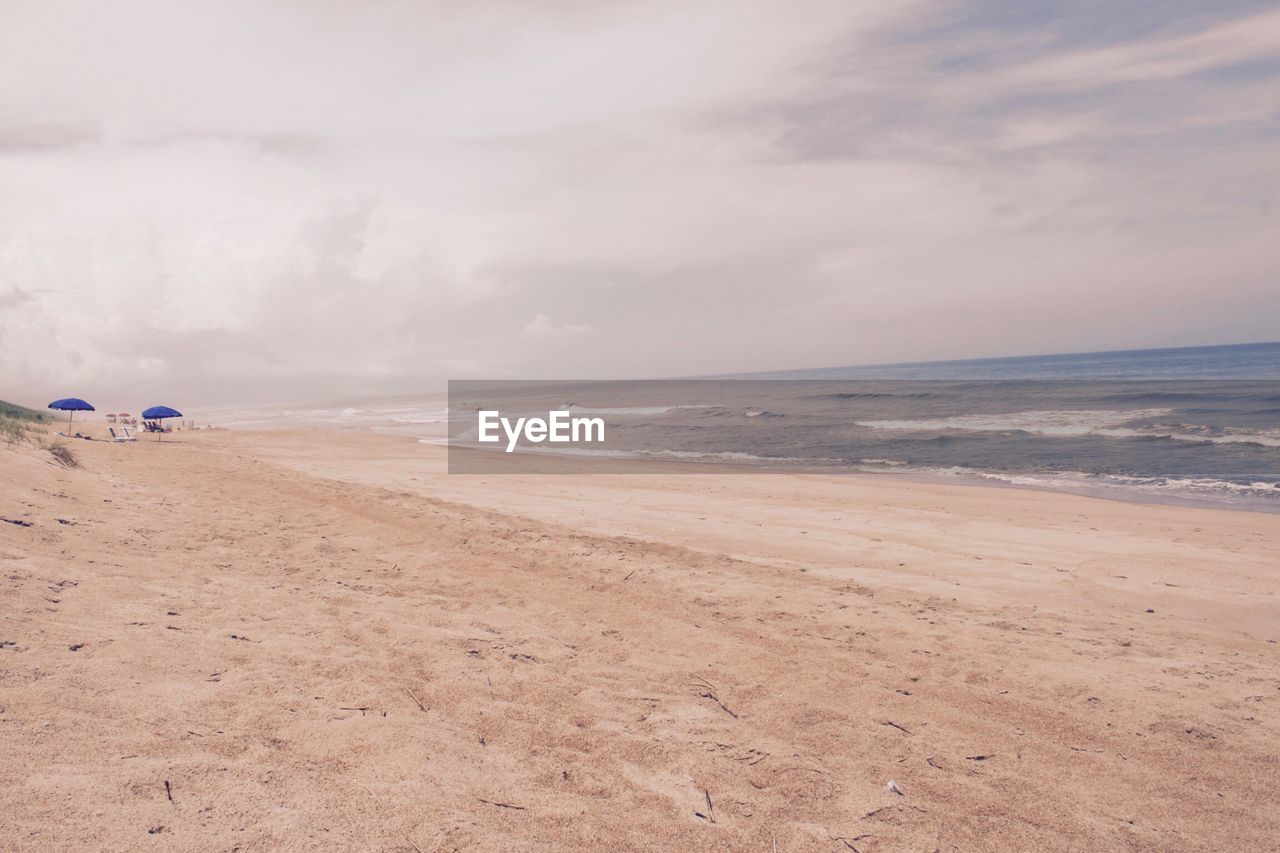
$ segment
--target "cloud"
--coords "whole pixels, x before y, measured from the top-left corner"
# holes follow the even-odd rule
[[[8,154],[51,152],[94,144],[101,140],[101,130],[92,124],[34,118],[19,118],[5,115],[0,111],[0,156]]]
[[[1025,63],[994,74],[992,78],[981,82],[990,87],[1024,91],[1029,88],[1041,87],[1066,89],[1112,85],[1129,82],[1167,80],[1259,59],[1275,59],[1280,53],[1280,12],[1274,10],[1223,22],[1192,34],[1151,38],[1106,47],[1064,52]]]
[[[530,338],[537,339],[562,338],[591,333],[591,327],[586,324],[567,324],[558,326],[554,325],[550,317],[545,314],[537,314],[524,328],[524,335]]]
[[[14,286],[5,291],[0,291],[0,309],[6,309],[13,308],[31,300],[33,296],[21,288]]]
[[[0,34],[0,282],[0,393],[40,399],[55,387],[200,400],[415,391],[455,376],[686,375],[832,364],[1209,342],[1275,337],[1266,320],[1280,305],[1272,274],[1277,231],[1280,50],[1276,12],[1244,0],[1214,6],[1172,1],[1155,17],[1130,4],[757,0],[588,4],[545,2],[189,5],[130,0],[83,28],[93,4],[54,0],[11,12]]]

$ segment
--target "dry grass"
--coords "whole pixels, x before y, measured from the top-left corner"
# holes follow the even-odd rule
[[[27,433],[28,425],[21,421],[0,416],[0,437],[2,437],[7,445],[11,446],[19,444],[25,440]]]
[[[10,447],[23,443],[35,432],[33,426],[49,422],[49,417],[44,413],[0,400],[0,438]]]
[[[24,420],[36,422],[44,422],[50,419],[47,413],[2,401],[0,401],[0,417]]]
[[[80,465],[78,458],[72,449],[66,445],[60,442],[54,442],[47,449],[51,456],[62,466],[68,468],[78,468]]]

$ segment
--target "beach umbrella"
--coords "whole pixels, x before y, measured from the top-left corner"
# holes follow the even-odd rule
[[[142,411],[141,416],[144,420],[162,420],[166,418],[182,418],[182,413],[168,406],[153,406]],[[162,433],[157,433],[158,440],[162,439]]]
[[[83,400],[78,398],[63,398],[55,401],[49,404],[47,408],[58,410],[63,410],[68,411],[69,415],[68,420],[68,430],[69,432],[72,420],[75,411],[95,411],[95,407]]]

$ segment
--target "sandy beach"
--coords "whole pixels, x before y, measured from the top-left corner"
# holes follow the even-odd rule
[[[86,3],[6,3],[0,52],[0,853],[68,851],[618,851],[806,852],[1280,851],[1280,157],[1280,3],[770,2]]]
[[[446,477],[442,450],[406,439],[332,430],[249,432],[206,430],[129,444],[73,442],[82,467],[64,470],[33,446],[1,451],[0,510],[1,522],[0,821],[8,849],[206,849],[694,849],[773,850],[1030,849],[1269,849],[1280,835],[1279,515],[1143,505],[1005,488],[917,483],[880,476],[697,475]]]

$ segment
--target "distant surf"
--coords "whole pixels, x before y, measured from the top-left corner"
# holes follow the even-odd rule
[[[1179,501],[1280,510],[1280,343],[1254,345],[813,370],[710,380],[520,384],[477,389],[477,398],[464,405],[465,393],[450,398],[451,411],[459,417],[453,446],[464,446],[472,437],[468,420],[479,400],[511,412],[540,411],[567,398],[574,401],[572,410],[607,414],[609,436],[604,447],[572,449],[575,458],[681,460],[778,470],[860,471],[964,479],[1148,500]],[[541,456],[553,451],[533,446],[520,449]]]
[[[516,414],[557,408],[604,417],[609,424],[607,444],[598,448],[521,448],[544,459],[551,452],[583,459],[632,459],[706,463],[696,468],[749,466],[763,470],[854,471],[990,482],[1127,498],[1280,510],[1280,344],[1249,345],[794,371],[722,380],[505,384],[503,403]],[[222,426],[252,429],[293,428],[357,429],[410,437],[433,445],[474,440],[474,408],[456,430],[444,394],[202,412],[199,417]]]

